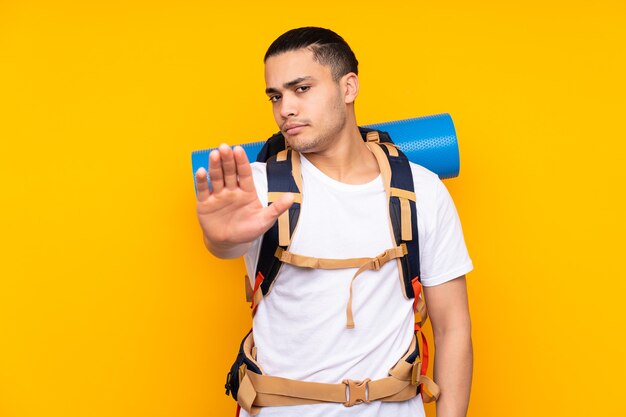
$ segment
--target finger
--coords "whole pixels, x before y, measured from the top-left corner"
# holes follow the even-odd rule
[[[224,187],[224,178],[221,162],[220,154],[218,150],[213,150],[209,155],[209,175],[212,187],[213,193],[217,193],[221,192]]]
[[[237,188],[237,171],[232,149],[226,144],[221,144],[219,148],[224,176],[224,184],[226,188],[232,190]]]
[[[263,209],[264,222],[267,229],[271,227],[279,216],[288,209],[290,208],[294,201],[294,195],[291,193],[286,193],[267,207]]]
[[[203,201],[207,199],[210,194],[207,176],[207,171],[202,167],[197,170],[196,174],[196,178],[197,200],[199,201]]]
[[[236,146],[233,150],[234,157],[238,176],[239,187],[244,191],[250,192],[254,192],[255,190],[251,167],[244,149],[240,146]]]

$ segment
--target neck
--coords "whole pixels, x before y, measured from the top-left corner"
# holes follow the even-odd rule
[[[321,171],[328,176],[338,181],[350,184],[362,184],[371,181],[378,176],[380,172],[376,159],[363,140],[355,121],[341,131],[330,147],[321,151],[308,153],[304,154],[307,159]]]

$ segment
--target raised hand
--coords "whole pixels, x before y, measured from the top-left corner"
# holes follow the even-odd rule
[[[243,255],[249,247],[250,243],[260,236],[272,226],[280,214],[289,208],[293,202],[293,195],[287,194],[267,207],[263,207],[258,199],[253,180],[251,168],[244,150],[239,145],[232,149],[225,143],[209,154],[209,176],[213,190],[209,189],[206,169],[200,168],[196,173],[197,197],[197,213],[207,247],[214,255],[223,258],[231,258]]]

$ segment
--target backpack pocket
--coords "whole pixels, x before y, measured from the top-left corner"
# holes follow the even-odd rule
[[[227,374],[225,386],[226,391],[225,394],[230,395],[236,400],[241,380],[246,370],[259,374],[263,374],[260,368],[252,354],[253,343],[252,332],[251,330],[244,338],[241,343],[236,359]]]

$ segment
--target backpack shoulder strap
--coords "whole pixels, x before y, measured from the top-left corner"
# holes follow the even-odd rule
[[[381,142],[376,131],[367,133],[367,144],[374,154],[378,162],[389,202],[389,216],[396,245],[405,244],[407,248],[408,254],[400,259],[402,270],[403,291],[408,299],[415,298],[415,288],[420,279],[420,266],[416,200],[412,173],[408,159],[405,155],[390,142]]]
[[[302,198],[302,189],[299,154],[285,147],[286,141],[280,132],[268,139],[256,160],[266,162],[268,189],[268,203],[275,201],[284,192],[292,192],[295,196],[294,203],[263,236],[252,294],[252,305],[254,310],[262,297],[269,292],[282,263],[275,254],[280,250],[287,250],[298,221]],[[389,216],[396,245],[406,243],[408,255],[401,258],[403,290],[406,297],[410,299],[415,297],[420,275],[419,250],[417,227],[417,215],[413,179],[408,159],[393,143],[386,132],[365,128],[359,128],[361,134],[376,157],[382,173],[389,203]]]
[[[256,162],[266,162],[273,156],[278,154],[282,150],[286,149],[286,141],[282,133],[278,132],[273,135],[268,139],[265,142],[262,148],[257,155]]]
[[[268,203],[275,201],[283,194],[289,192],[294,194],[294,202],[289,209],[279,216],[278,220],[263,236],[257,267],[252,299],[254,310],[258,304],[259,299],[268,293],[282,263],[275,255],[276,251],[280,248],[286,250],[289,246],[298,221],[302,199],[302,181],[300,171],[300,158],[298,153],[288,149],[284,149],[268,159],[266,165],[268,188]]]

